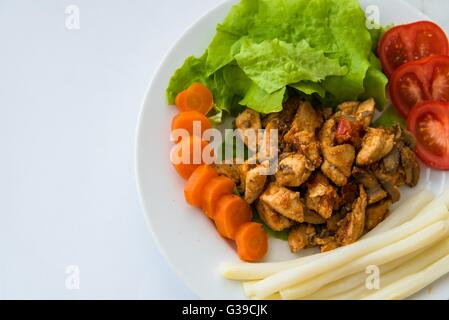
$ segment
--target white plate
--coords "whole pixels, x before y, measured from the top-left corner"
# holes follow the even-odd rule
[[[234,247],[218,235],[212,223],[198,210],[187,205],[183,197],[183,187],[186,182],[178,177],[169,160],[169,155],[172,144],[169,140],[171,118],[176,114],[176,108],[167,106],[165,92],[168,82],[175,69],[181,65],[187,56],[192,54],[201,55],[214,35],[216,24],[222,21],[236,1],[227,1],[206,15],[193,25],[176,44],[161,65],[147,93],[140,117],[137,141],[137,176],[141,200],[148,224],[165,258],[184,281],[201,299],[244,299],[241,284],[223,279],[218,272],[221,262],[238,262]],[[399,24],[428,18],[415,8],[399,0],[362,0],[362,7],[369,5],[378,6],[382,25],[393,23]],[[420,185],[430,187],[433,192],[440,193],[448,184],[448,174],[424,168]],[[416,298],[449,299],[449,276],[433,285],[432,290],[423,290]],[[269,261],[285,260],[296,256],[290,255],[287,243],[272,239],[270,243]],[[407,190],[403,191],[403,199],[407,198]]]

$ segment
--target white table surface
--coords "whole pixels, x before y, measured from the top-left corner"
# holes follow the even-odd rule
[[[134,143],[137,118],[147,86],[156,68],[172,45],[194,21],[222,1],[218,0],[129,0],[0,0],[0,255],[0,298],[50,299],[196,299],[195,295],[183,284],[162,258],[146,226],[138,200],[134,171]],[[449,20],[444,16],[449,10],[449,0],[408,0],[449,30]],[[80,30],[67,30],[65,8],[71,4],[77,5],[80,10]],[[79,269],[79,290],[68,290],[66,268],[73,265]]]

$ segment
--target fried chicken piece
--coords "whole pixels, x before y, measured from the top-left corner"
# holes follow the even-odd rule
[[[311,133],[315,133],[317,129],[321,128],[322,122],[322,118],[311,105],[308,101],[303,101],[300,105],[294,118],[290,129],[284,137],[285,141],[289,141],[294,134],[301,131],[306,131]]]
[[[332,216],[334,204],[336,197],[336,189],[331,185],[326,177],[321,174],[317,174],[313,180],[307,185],[308,187],[306,195],[306,206],[307,208],[316,212],[325,219],[328,219]]]
[[[237,116],[235,121],[236,127],[240,136],[242,140],[249,149],[256,152],[260,139],[258,130],[262,129],[262,125],[261,121],[260,114],[255,111],[250,109],[247,109]]]
[[[321,167],[321,172],[338,186],[343,186],[347,184],[348,180],[348,178],[340,171],[333,165],[326,161],[324,161]]]
[[[319,133],[319,139],[322,148],[330,147],[334,146],[335,140],[336,121],[332,118],[331,118],[325,122],[321,129]]]
[[[314,169],[319,167],[322,163],[320,148],[320,144],[314,133],[306,131],[301,131],[294,134],[288,142],[292,144],[295,148],[297,150],[305,156],[310,162],[313,165]]]
[[[215,169],[218,174],[221,175],[228,177],[236,183],[236,185],[239,185],[240,181],[240,174],[236,164],[215,164]]]
[[[320,154],[319,142],[316,137],[316,132],[323,122],[321,114],[316,111],[310,104],[311,103],[305,101],[301,103],[296,114],[289,131],[285,134],[283,139],[285,143],[289,144],[294,146],[296,150],[306,156],[310,163],[314,166],[313,170],[321,165],[322,160]]]
[[[277,148],[279,152],[283,152],[286,150],[290,150],[290,147],[283,139],[284,134],[290,129],[292,123],[299,106],[303,101],[303,99],[299,97],[290,97],[283,105],[283,110],[280,112],[267,115],[262,121],[262,125],[265,130],[264,137],[264,145],[269,145],[270,141],[269,141],[268,137],[270,137],[271,130],[277,130],[278,142]]]
[[[323,148],[323,155],[324,161],[321,167],[321,171],[338,186],[342,186],[347,184],[348,179],[351,175],[352,166],[354,162],[355,156],[355,150],[353,146],[348,144],[331,147],[327,147]]]
[[[356,123],[359,123],[365,128],[369,127],[373,119],[375,112],[375,99],[371,98],[363,102],[353,101],[344,102],[337,107],[337,111],[334,116],[338,120],[343,117],[347,118],[347,119]]]
[[[356,160],[356,164],[359,166],[367,166],[376,162],[380,160],[390,153],[393,148],[394,144],[394,134],[389,132],[385,129],[379,128],[367,128],[367,132],[363,139],[362,144],[362,148],[358,154]]]
[[[290,219],[300,223],[304,222],[304,206],[300,198],[300,193],[292,191],[284,187],[279,186],[272,182],[263,193],[260,197],[261,201],[272,209],[286,217]]]
[[[297,187],[301,186],[305,182],[306,182],[314,168],[303,154],[295,153],[294,154],[284,155],[279,162],[278,169],[275,175],[276,181],[280,186]]]
[[[311,210],[307,210],[307,207],[306,210],[304,212],[304,222],[309,223],[313,225],[318,225],[325,224],[326,222],[326,220],[321,216],[317,213]]]
[[[320,246],[320,251],[322,252],[326,252],[331,251],[339,247],[339,245],[338,243],[333,236],[328,237],[322,238],[316,237],[314,241],[315,241],[316,245]]]
[[[354,116],[354,114],[356,111],[360,103],[361,102],[355,101],[346,101],[348,102],[344,102],[337,106],[337,112],[335,113],[335,117],[340,118],[338,117],[345,116]]]
[[[260,196],[264,189],[267,179],[267,175],[268,165],[264,163],[265,164],[260,164],[248,170],[245,176],[244,193],[244,198],[250,205]]]
[[[351,182],[339,188],[336,200],[334,206],[334,210],[337,210],[342,208],[343,206],[346,211],[347,212],[351,211],[353,202],[357,199],[357,196],[358,186]]]
[[[352,174],[358,183],[363,185],[367,193],[368,197],[368,204],[372,204],[380,201],[384,199],[388,196],[387,191],[383,190],[380,184],[374,175],[370,172],[366,170],[359,168],[355,167]]]
[[[311,245],[313,237],[315,236],[316,232],[315,228],[309,224],[301,224],[291,229],[288,238],[288,242],[292,253],[296,253],[303,249],[308,247]]]
[[[255,168],[255,164],[251,164],[247,161],[246,161],[242,164],[236,165],[237,172],[238,172],[241,185],[240,186],[243,192],[244,192],[246,185],[246,177],[249,170]]]
[[[375,112],[375,100],[371,98],[359,104],[356,111],[355,112],[355,117],[357,122],[363,124],[363,128],[367,128],[371,125]]]
[[[381,202],[368,206],[366,210],[366,214],[365,231],[369,231],[375,228],[378,224],[382,222],[388,214],[389,213],[389,209],[392,203],[391,199],[387,199]]]
[[[335,233],[338,229],[341,220],[342,221],[344,219],[345,215],[340,212],[336,212],[327,220],[326,221],[326,227],[329,232]]]
[[[325,122],[319,133],[319,139],[321,144],[321,148],[323,156],[323,162],[321,166],[321,171],[338,186],[342,186],[346,185],[351,174],[351,170],[355,159],[355,148],[351,145],[345,144],[334,146],[335,138],[336,122],[333,117]]]
[[[352,168],[355,158],[355,150],[353,146],[348,144],[343,144],[345,145],[340,145],[333,147],[323,149],[323,156],[325,160],[333,165],[343,173],[348,178],[351,174]]]
[[[352,207],[352,211],[345,217],[338,229],[335,238],[338,244],[344,246],[348,245],[357,241],[363,234],[365,226],[365,218],[367,203],[367,195],[363,187],[360,184],[359,189],[359,197],[354,203]]]
[[[285,132],[287,132],[291,125],[299,106],[304,101],[299,96],[290,98],[284,103],[282,111],[277,113],[272,113],[265,117],[262,122],[263,127],[267,130],[275,129],[279,130],[279,136],[283,136]]]
[[[291,227],[295,224],[293,221],[276,212],[264,203],[261,201],[256,201],[256,208],[259,215],[263,222],[271,229],[275,231],[282,231]]]

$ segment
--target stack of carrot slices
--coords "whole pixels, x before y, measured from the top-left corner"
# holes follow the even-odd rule
[[[185,199],[190,205],[202,208],[206,216],[213,220],[218,231],[223,237],[231,240],[235,240],[239,257],[244,261],[253,262],[259,261],[264,258],[268,250],[268,237],[261,224],[257,223],[251,222],[253,217],[252,210],[248,203],[243,199],[233,193],[236,187],[234,182],[230,179],[224,176],[219,176],[213,167],[209,165],[202,165],[195,170],[188,180],[184,190]]]
[[[180,176],[187,180],[184,190],[184,194],[187,204],[203,209],[206,216],[213,220],[220,235],[227,239],[235,241],[240,259],[250,262],[260,261],[264,258],[268,250],[268,237],[261,224],[252,222],[253,216],[251,206],[243,199],[233,193],[236,187],[234,181],[224,176],[219,176],[213,166],[204,163],[193,164],[193,150],[199,145],[202,152],[208,143],[201,138],[204,131],[212,127],[210,122],[206,115],[213,106],[213,97],[209,89],[201,84],[195,83],[186,90],[180,93],[176,100],[176,105],[181,112],[175,116],[172,122],[172,133],[176,130],[185,130],[183,135],[176,139],[177,145],[175,149],[176,156],[181,157],[184,149],[190,151],[190,161],[173,165]],[[201,125],[199,129],[194,125],[195,121]]]

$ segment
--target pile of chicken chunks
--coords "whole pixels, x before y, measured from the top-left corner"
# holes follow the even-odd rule
[[[276,174],[271,176],[263,175],[264,164],[216,165],[219,173],[229,177],[236,182],[248,203],[254,206],[263,222],[274,231],[289,231],[288,243],[292,252],[297,252],[305,248],[318,247],[323,252],[353,243],[384,220],[389,213],[389,207],[400,199],[399,187],[406,185],[413,187],[419,182],[420,168],[414,153],[415,141],[411,134],[399,126],[391,128],[376,128],[371,126],[375,112],[375,103],[373,99],[362,102],[347,102],[342,104],[334,111],[328,108],[313,107],[310,103],[299,97],[293,97],[286,101],[282,112],[263,116],[248,108],[236,118],[236,127],[242,131],[263,129],[267,132],[277,128],[279,137],[279,159]],[[247,139],[243,142],[252,150],[256,149],[256,142]]]

